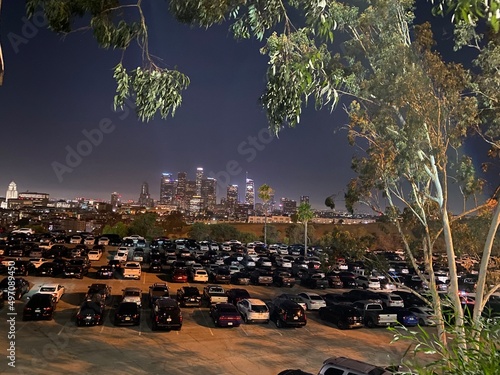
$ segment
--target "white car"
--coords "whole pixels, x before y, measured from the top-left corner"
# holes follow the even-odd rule
[[[404,303],[403,299],[399,295],[391,293],[378,293],[379,299],[381,300],[384,307],[404,307]]]
[[[203,269],[195,269],[193,272],[193,282],[198,282],[207,283],[209,280],[209,276],[207,271]]]
[[[95,237],[91,236],[89,236],[84,239],[84,244],[89,246],[93,246],[94,245],[96,240]]]
[[[433,311],[430,307],[424,306],[414,306],[407,309],[416,315],[419,321],[419,325],[435,326],[437,323],[437,319]]]
[[[234,274],[235,273],[240,272],[241,268],[239,266],[235,265],[230,265],[229,264],[228,269],[230,273],[230,274]]]
[[[307,307],[307,310],[318,310],[322,307],[326,307],[326,303],[324,299],[319,295],[315,293],[305,292],[297,294],[304,300],[304,301]]]
[[[107,246],[108,246],[110,241],[108,237],[100,237],[98,241],[98,245]]]
[[[208,251],[210,250],[210,246],[209,242],[205,241],[201,241],[199,244],[200,248],[201,251],[206,252],[204,251]]]
[[[269,309],[265,302],[259,299],[251,298],[243,299],[237,302],[236,306],[238,310],[242,316],[245,323],[250,323],[255,321],[259,321],[264,323],[268,323],[270,318],[269,313]]]
[[[380,280],[376,277],[357,276],[356,278],[355,276],[355,281],[358,286],[364,289],[381,289],[381,287]]]
[[[88,259],[91,261],[99,261],[102,256],[102,252],[98,250],[90,250],[87,255],[88,255]]]
[[[20,228],[15,230],[12,231],[12,233],[17,234],[15,233],[31,234],[29,235],[34,234],[34,230],[30,228]]]
[[[122,262],[126,262],[128,259],[128,255],[129,251],[128,248],[124,247],[119,247],[121,248],[118,248],[117,252],[115,255],[113,259]]]
[[[127,240],[130,239],[134,241],[135,242],[137,242],[139,240],[144,240],[144,237],[143,237],[139,235],[129,235],[131,236],[124,237],[123,240]]]
[[[73,235],[70,239],[70,244],[81,244],[82,242],[82,237],[78,235]]]
[[[123,288],[122,301],[120,302],[135,302],[140,308],[142,305],[142,292],[140,288],[134,287],[128,287],[124,289]]]
[[[65,287],[61,285],[57,284],[44,284],[42,285],[41,285],[38,291],[38,293],[45,294],[49,294],[53,295],[57,303],[65,293]]]
[[[42,264],[49,261],[48,259],[42,258],[32,258],[28,260],[31,263],[37,268]]]
[[[204,268],[202,264],[200,263],[194,263],[190,266],[192,270],[203,270]]]

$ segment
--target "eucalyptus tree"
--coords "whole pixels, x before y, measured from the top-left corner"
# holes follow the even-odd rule
[[[264,184],[259,187],[258,192],[258,197],[263,201],[264,205],[264,214],[265,218],[264,227],[264,242],[267,247],[267,225],[268,207],[268,203],[274,193],[274,191],[269,185],[265,184]]]

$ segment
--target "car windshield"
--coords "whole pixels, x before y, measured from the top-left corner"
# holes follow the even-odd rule
[[[321,296],[317,295],[311,295],[309,296],[311,300],[321,301],[323,300]]]
[[[40,290],[40,292],[53,292],[57,289],[54,287],[41,287]]]
[[[138,291],[125,291],[125,296],[139,296],[142,294]]]
[[[221,308],[220,311],[221,314],[238,314],[237,310],[235,309],[237,308],[232,308],[226,307],[228,308]]]
[[[268,311],[267,306],[263,305],[253,305],[252,307],[252,311],[257,312],[266,312]]]

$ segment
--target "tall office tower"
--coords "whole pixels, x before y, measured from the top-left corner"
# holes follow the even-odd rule
[[[309,204],[310,203],[309,200],[309,196],[300,196],[300,204],[305,203]]]
[[[175,182],[173,178],[171,173],[162,173],[160,189],[160,204],[173,204],[175,195]]]
[[[247,176],[246,181],[245,201],[245,204],[249,205],[252,209],[254,209],[255,201],[255,191],[254,182],[251,178],[250,180]]]
[[[18,195],[17,186],[15,182],[13,180],[8,186],[8,188],[6,192],[6,201],[8,201],[10,199],[18,199]]]
[[[185,210],[187,207],[186,194],[187,174],[186,172],[178,172],[177,178],[176,193],[176,204]]]
[[[269,201],[267,205],[267,209],[268,213],[273,213],[275,211],[276,207],[275,195],[274,193],[270,195],[270,197]]]
[[[293,200],[286,198],[282,198],[281,201],[282,209],[282,213],[286,215],[290,215],[296,213],[297,209],[297,202],[294,200]]]
[[[226,201],[227,207],[230,211],[234,211],[235,208],[238,203],[238,185],[228,185],[227,190]]]
[[[111,200],[110,202],[112,207],[115,208],[119,206],[120,204],[120,196],[117,192],[113,192],[111,195]]]
[[[147,182],[143,182],[143,183],[141,187],[141,191],[138,202],[139,205],[147,207],[151,207],[153,206],[152,201],[153,201],[150,196],[149,191],[149,187]]]
[[[217,180],[213,178],[207,178],[202,180],[201,194],[202,200],[202,208],[206,209],[213,210],[216,203],[216,196],[217,198],[216,192]]]
[[[196,182],[197,181],[186,181],[185,197],[185,201],[188,207],[189,207],[189,203],[191,199],[195,196],[199,196],[196,193],[196,187],[197,189]]]
[[[198,166],[196,173],[196,194],[197,196],[201,196],[201,187],[204,176],[203,168],[199,167]]]

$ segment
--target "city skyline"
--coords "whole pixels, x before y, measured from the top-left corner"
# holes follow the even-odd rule
[[[137,200],[141,183],[147,181],[155,198],[159,200],[158,177],[165,171],[186,171],[203,164],[205,176],[217,179],[219,186],[238,184],[242,193],[247,172],[253,177],[256,188],[265,183],[273,187],[279,196],[297,199],[302,195],[309,195],[312,207],[322,209],[327,196],[336,196],[336,208],[343,210],[346,186],[355,175],[351,168],[351,159],[357,150],[349,146],[345,129],[348,119],[342,108],[348,101],[342,101],[333,113],[327,110],[316,111],[312,102],[302,113],[300,123],[295,129],[284,128],[277,138],[269,132],[266,114],[258,101],[266,86],[267,57],[258,53],[264,42],[253,40],[236,41],[230,35],[227,23],[205,30],[182,25],[169,16],[167,2],[146,2],[144,8],[151,36],[150,49],[153,54],[164,58],[163,65],[176,66],[190,77],[191,82],[174,117],[163,120],[156,118],[148,123],[139,122],[128,101],[123,111],[114,111],[112,103],[117,88],[111,72],[121,58],[121,52],[99,49],[91,33],[72,33],[63,38],[47,30],[40,19],[26,20],[23,2],[6,2],[2,8],[3,18],[0,24],[5,62],[5,78],[0,90],[0,122],[4,129],[0,154],[0,187],[16,181],[21,190],[41,191],[62,199],[80,197],[107,200],[112,192],[119,192],[124,200]],[[131,70],[140,64],[140,57],[129,51],[124,64]],[[471,153],[486,154],[486,149],[472,142],[467,145]],[[462,197],[454,197],[453,203],[457,212],[462,205]],[[477,164],[478,179],[485,176]],[[452,42],[447,53],[452,54]]]

